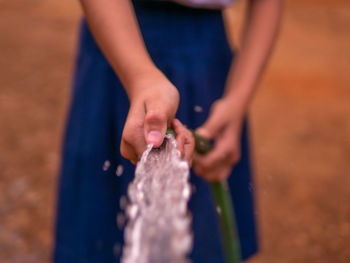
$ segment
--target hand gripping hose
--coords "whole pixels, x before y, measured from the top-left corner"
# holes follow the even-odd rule
[[[232,200],[227,181],[223,180],[225,181],[209,183],[216,208],[219,224],[222,242],[224,250],[224,254],[226,263],[240,263],[240,247],[236,225],[235,221],[234,210]],[[192,131],[195,141],[195,151],[199,154],[203,155],[211,151],[213,147],[212,143],[208,140],[199,135]],[[174,130],[168,128],[167,133],[176,136]]]

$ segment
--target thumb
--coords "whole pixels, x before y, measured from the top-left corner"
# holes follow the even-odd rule
[[[154,106],[148,106],[146,110],[146,114],[144,122],[144,132],[145,140],[147,144],[153,144],[153,147],[156,148],[160,147],[162,145],[167,128],[167,116],[164,111],[160,107]]]

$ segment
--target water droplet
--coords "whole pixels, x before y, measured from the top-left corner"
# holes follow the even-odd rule
[[[221,212],[221,207],[217,206],[216,209],[217,213],[220,215],[222,211]]]
[[[119,243],[115,243],[113,247],[113,255],[117,258],[118,258],[121,252],[121,244]]]
[[[122,166],[121,164],[117,166],[116,173],[117,176],[121,176],[123,174],[124,170],[123,164]]]
[[[122,213],[118,213],[117,218],[117,225],[119,229],[123,229],[124,226],[126,221],[125,215]]]
[[[104,170],[102,171],[107,171],[109,168],[111,164],[109,160],[106,160],[103,165],[102,169]]]
[[[191,186],[191,192],[194,194],[197,190],[196,186],[193,184]]]
[[[126,196],[121,196],[119,203],[120,204],[120,208],[124,210],[127,206],[128,201],[127,200]]]
[[[197,105],[195,106],[194,107],[194,111],[198,113],[203,112],[203,108],[201,106]]]

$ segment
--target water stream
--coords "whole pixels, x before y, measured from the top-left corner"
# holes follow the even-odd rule
[[[192,247],[192,236],[190,228],[191,220],[187,208],[187,204],[191,194],[191,188],[188,181],[189,177],[189,167],[187,163],[180,158],[180,153],[176,148],[176,141],[172,135],[167,135],[163,146],[159,149],[152,149],[151,144],[143,154],[141,159],[137,165],[134,179],[129,186],[128,191],[129,203],[126,210],[128,221],[125,231],[125,245],[123,251],[121,263],[178,263],[189,262],[187,255],[190,251]]]

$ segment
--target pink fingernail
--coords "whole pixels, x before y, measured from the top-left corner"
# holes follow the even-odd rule
[[[150,144],[158,145],[161,141],[162,140],[162,136],[160,132],[156,131],[150,131],[147,135],[147,143]]]

